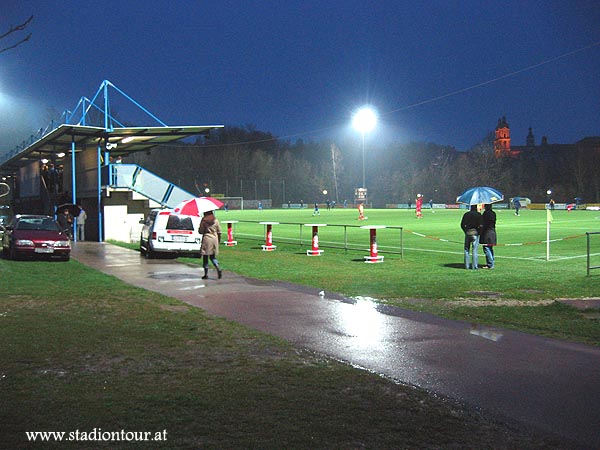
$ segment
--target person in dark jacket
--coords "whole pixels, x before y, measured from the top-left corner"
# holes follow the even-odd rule
[[[494,247],[497,243],[497,239],[495,227],[496,223],[496,214],[492,209],[492,204],[484,204],[484,212],[482,216],[482,231],[481,242],[484,246],[484,252],[486,259],[486,266],[483,266],[484,268],[493,269],[495,260],[494,255]]]
[[[73,239],[73,217],[70,212],[66,207],[62,212],[62,213],[57,215],[57,221],[62,231],[67,235],[69,239]]]
[[[478,269],[478,250],[482,220],[481,214],[477,211],[477,205],[471,205],[470,210],[463,215],[461,222],[461,228],[465,234],[464,247],[464,261],[466,269]],[[471,262],[470,251],[472,248],[472,265]]]

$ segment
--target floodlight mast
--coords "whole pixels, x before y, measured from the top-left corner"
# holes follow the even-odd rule
[[[369,107],[363,107],[354,114],[353,121],[353,127],[361,133],[362,143],[362,188],[366,189],[365,174],[365,134],[371,131],[375,128],[377,121],[377,116],[374,110]]]

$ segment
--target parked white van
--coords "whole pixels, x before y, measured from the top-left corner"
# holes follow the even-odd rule
[[[202,237],[198,232],[201,219],[200,217],[178,215],[171,209],[153,209],[145,220],[139,221],[143,225],[140,238],[140,251],[142,255],[151,258],[161,255],[169,255],[173,257],[185,255],[191,256],[196,255],[200,255]]]

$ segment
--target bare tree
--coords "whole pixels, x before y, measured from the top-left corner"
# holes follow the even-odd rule
[[[14,33],[19,32],[25,30],[30,23],[34,19],[32,14],[25,22],[19,25],[15,26],[11,26],[9,30],[0,36],[0,41],[8,38]],[[5,46],[7,47],[0,48],[0,53],[13,49],[27,41],[31,38],[32,34],[30,32],[27,36],[21,39],[17,42],[11,45]]]

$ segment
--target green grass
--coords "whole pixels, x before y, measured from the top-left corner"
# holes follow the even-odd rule
[[[73,261],[67,263],[49,262],[9,261],[0,259],[0,424],[0,448],[13,449],[148,449],[247,449],[459,448],[463,449],[496,448],[561,448],[558,444],[495,421],[465,407],[298,348],[283,341],[207,314],[169,297],[136,288]],[[27,442],[25,431],[89,432],[101,428],[104,432],[137,431],[168,434],[166,442]]]
[[[319,237],[322,244],[326,245],[335,242],[343,246],[344,238],[342,225],[348,225],[348,241],[353,248],[368,249],[368,231],[356,227],[363,225],[381,225],[404,228],[403,238],[406,254],[438,253],[437,258],[441,263],[450,262],[462,263],[462,249],[463,235],[459,225],[464,210],[425,210],[423,219],[417,220],[412,211],[393,209],[365,210],[369,220],[362,222],[356,221],[357,215],[353,209],[335,209],[330,211],[323,211],[320,216],[313,217],[310,210],[279,210],[218,212],[218,219],[223,220],[275,221],[283,224],[273,226],[274,240],[298,242],[300,225],[314,222],[336,225],[319,229]],[[497,219],[498,245],[497,250],[499,261],[505,260],[507,265],[512,261],[535,261],[546,262],[546,211],[525,210],[517,218],[511,210],[497,209]],[[551,225],[551,240],[564,239],[550,244],[550,262],[567,262],[571,265],[585,269],[586,231],[600,231],[600,211],[554,211],[554,221]],[[380,250],[399,250],[400,239],[398,230],[378,230],[378,243]],[[263,225],[242,223],[235,224],[236,237],[239,241],[243,237],[260,240],[264,236]],[[303,242],[307,247],[310,242],[310,227],[303,227]],[[595,254],[600,255],[600,238],[598,238]]]
[[[499,245],[495,250],[497,267],[493,270],[468,271],[463,268],[462,235],[459,225],[464,210],[425,210],[423,219],[417,220],[411,210],[367,210],[368,221],[358,223],[355,210],[336,209],[322,212],[320,217],[312,217],[312,210],[218,211],[219,220],[277,221],[283,224],[273,226],[274,252],[263,252],[260,245],[264,243],[264,225],[242,222],[234,224],[234,237],[238,242],[237,247],[221,247],[220,259],[224,268],[248,276],[263,279],[288,281],[350,296],[372,297],[378,301],[433,313],[445,317],[515,329],[532,333],[596,345],[600,345],[600,322],[591,315],[560,303],[544,304],[539,301],[593,297],[600,294],[600,270],[592,271],[591,277],[586,274],[586,231],[597,231],[600,227],[600,213],[588,211],[555,211],[551,233],[550,260],[546,261],[546,211],[524,210],[518,218],[509,210],[497,210],[497,228]],[[348,228],[345,238],[343,227],[328,226],[319,229],[319,238],[324,254],[319,257],[306,257],[306,250],[310,248],[311,229],[300,225],[312,222],[343,225],[385,225],[403,228],[404,258],[398,253],[384,253],[387,248],[399,253],[400,231],[396,229],[378,230],[378,243],[386,262],[382,264],[364,264],[363,257],[368,255],[369,231],[358,228]],[[592,240],[593,265],[600,265],[600,235]],[[334,245],[342,247],[347,241],[352,250],[327,247]],[[480,265],[486,260],[480,250]],[[301,229],[303,246],[299,246]]]

